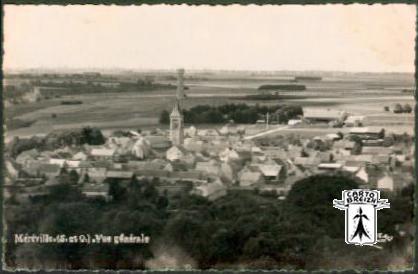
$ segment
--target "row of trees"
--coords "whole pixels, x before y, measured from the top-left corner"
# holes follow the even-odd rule
[[[272,85],[268,84],[266,85],[262,85],[257,89],[260,90],[277,90],[296,91],[301,91],[306,90],[306,86],[305,85],[287,84],[276,84]]]
[[[105,143],[105,138],[99,128],[85,127],[84,128],[67,130],[61,130],[53,131],[44,137],[33,136],[27,139],[22,139],[15,137],[11,143],[7,148],[11,156],[15,157],[24,151],[33,149],[44,150],[53,150],[57,148],[69,145],[81,145],[85,144],[94,145],[101,145]]]
[[[402,105],[398,103],[396,103],[393,107],[393,112],[396,113],[411,113],[413,109],[412,108],[409,104],[406,104]],[[385,111],[389,111],[391,109],[387,106],[384,107]]]
[[[288,120],[303,114],[301,106],[289,105],[261,106],[257,104],[253,106],[245,104],[226,104],[221,106],[199,105],[183,111],[184,119],[185,123],[200,124],[212,124],[225,123],[231,121],[241,124],[252,124],[261,118],[264,119],[267,113],[271,113],[270,120],[271,122],[275,121],[279,123],[287,123]],[[165,110],[161,113],[159,121],[163,124],[168,124],[170,120],[168,111]]]

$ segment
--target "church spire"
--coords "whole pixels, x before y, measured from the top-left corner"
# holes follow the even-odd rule
[[[182,116],[181,112],[180,103],[179,105],[179,100],[176,99],[176,101],[174,105],[173,109],[170,115],[170,117],[180,117]]]

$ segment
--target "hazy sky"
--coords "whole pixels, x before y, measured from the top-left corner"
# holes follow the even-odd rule
[[[120,6],[5,6],[4,29],[4,68],[94,68],[161,69],[171,69],[182,67],[189,69],[296,70],[386,71],[414,72],[415,15],[416,10],[414,5],[370,5],[266,6],[191,6]]]

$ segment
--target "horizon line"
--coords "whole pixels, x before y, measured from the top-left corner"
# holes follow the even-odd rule
[[[416,71],[372,71],[360,70],[356,71],[352,70],[335,70],[313,69],[275,69],[277,70],[271,69],[267,70],[259,69],[239,69],[217,68],[187,68],[179,66],[175,68],[135,68],[113,67],[107,67],[103,68],[97,67],[41,67],[15,68],[3,68],[3,73],[10,73],[14,71],[37,71],[35,70],[44,71],[56,71],[61,72],[65,71],[96,72],[104,71],[135,72],[175,72],[178,68],[182,68],[190,72],[242,72],[273,73],[277,73],[281,72],[286,73],[298,72],[321,73],[363,73],[386,74],[415,74]]]

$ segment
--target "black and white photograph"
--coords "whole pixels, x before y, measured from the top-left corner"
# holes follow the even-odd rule
[[[33,270],[260,270],[355,270],[406,271],[414,267],[415,103],[415,66],[416,6],[404,4],[252,5],[108,5],[3,5],[3,12],[3,205],[3,268],[10,271]]]

